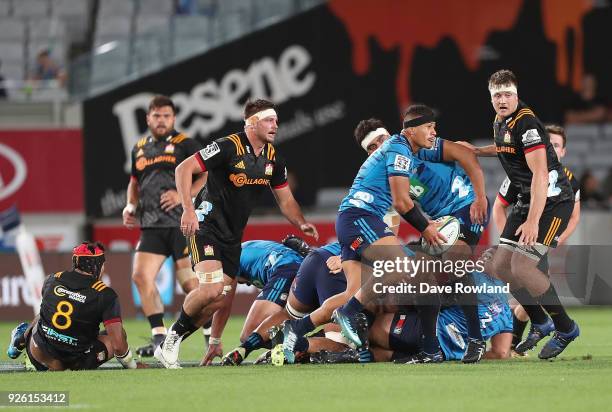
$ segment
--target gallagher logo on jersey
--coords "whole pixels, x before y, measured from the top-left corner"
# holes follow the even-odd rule
[[[243,173],[236,174],[230,174],[229,178],[232,183],[237,187],[241,187],[245,185],[268,185],[270,180],[269,179],[261,178],[255,179],[249,178]]]

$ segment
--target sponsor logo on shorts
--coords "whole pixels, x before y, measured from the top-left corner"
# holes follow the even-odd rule
[[[83,295],[76,292],[71,291],[60,285],[59,285],[54,288],[54,294],[59,297],[63,297],[67,295],[69,299],[82,303],[86,302],[86,296]]]
[[[273,173],[273,165],[269,163],[267,163],[265,169],[265,175],[271,176]]]
[[[237,187],[241,187],[245,185],[268,185],[271,180],[264,178],[258,178],[256,179],[248,178],[246,174],[242,173],[237,174],[230,174],[229,178],[232,183]]]
[[[506,176],[499,190],[499,192],[502,196],[506,196],[511,182],[509,178]]]
[[[288,294],[286,293],[282,293],[280,296],[280,300],[282,301],[286,301],[288,297]]]
[[[400,335],[402,331],[405,322],[406,316],[407,315],[400,315],[400,317],[393,331],[393,334],[398,335]]]
[[[204,255],[207,256],[214,256],[214,250],[213,246],[209,245],[205,245],[203,251],[204,249]]]
[[[354,251],[356,251],[363,242],[363,238],[360,236],[359,236],[351,243],[350,248]]]
[[[78,339],[67,335],[61,334],[54,329],[45,325],[41,325],[46,338],[50,340],[63,343],[68,344],[72,346],[77,346],[78,342]]]
[[[106,358],[105,352],[102,351],[97,353],[97,361],[99,362],[103,362]]]
[[[200,149],[200,153],[203,159],[206,160],[210,158],[219,153],[220,153],[220,148],[217,142],[212,142],[214,143],[211,143],[201,150]]]

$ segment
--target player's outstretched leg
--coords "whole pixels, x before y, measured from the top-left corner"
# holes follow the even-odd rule
[[[538,356],[541,359],[548,359],[553,358],[557,356],[574,340],[579,336],[580,330],[577,323],[574,321],[574,326],[572,330],[567,333],[563,333],[559,331],[555,331],[552,338],[545,345],[540,352]]]
[[[529,332],[526,338],[515,346],[515,351],[520,354],[524,353],[536,347],[539,342],[543,339],[550,334],[555,331],[555,327],[551,318],[547,318],[546,322],[540,324],[536,324],[532,322]]]
[[[13,359],[17,359],[25,348],[25,333],[29,325],[25,322],[20,324],[12,330],[11,334],[11,338],[7,350],[7,354],[9,358]]]

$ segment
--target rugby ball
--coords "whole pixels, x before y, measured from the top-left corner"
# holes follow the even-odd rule
[[[438,246],[430,246],[424,238],[421,240],[423,251],[428,254],[434,256],[440,255],[447,251],[455,244],[459,237],[460,231],[460,223],[458,219],[450,215],[441,217],[435,220],[438,227],[438,231],[447,238],[447,242]]]

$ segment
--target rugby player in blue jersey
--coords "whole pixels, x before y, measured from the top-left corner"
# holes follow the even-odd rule
[[[392,262],[408,258],[400,241],[383,220],[391,205],[408,222],[418,230],[430,245],[439,245],[448,240],[437,231],[436,224],[425,217],[410,197],[410,177],[413,172],[414,157],[406,136],[402,134],[393,136],[382,144],[362,165],[347,196],[342,201],[336,223],[336,231],[341,248],[342,267],[347,279],[347,290],[327,300],[322,307],[308,316],[285,324],[283,348],[287,360],[291,363],[295,351],[302,351],[305,344],[304,334],[329,321],[328,313],[347,303],[337,314],[336,320],[341,326],[346,337],[360,347],[364,346],[365,336],[359,337],[358,332],[366,322],[362,303],[366,303],[375,297],[370,287],[361,288],[361,280],[371,283],[370,266],[361,264],[362,257],[367,262],[381,261]],[[433,359],[442,359],[436,335],[436,319],[440,301],[436,294],[423,294],[416,297],[423,324],[425,351]],[[436,132],[433,111],[411,114],[405,129],[417,128],[426,134],[430,131]],[[428,281],[421,275],[393,271],[385,275],[384,281],[390,283]]]
[[[269,330],[274,326],[278,326],[288,319],[299,319],[303,318],[313,311],[322,306],[327,299],[343,292],[346,288],[346,279],[343,272],[329,268],[327,263],[330,259],[340,254],[340,245],[336,242],[312,250],[305,258],[301,264],[290,292],[284,310],[277,312],[266,319],[244,340],[240,346],[227,354],[221,362],[225,365],[238,365],[253,351],[264,347],[269,348],[270,337]],[[320,347],[310,348],[307,340],[301,352],[315,351],[323,348]],[[288,245],[297,249],[306,250],[303,246],[295,243]],[[332,349],[328,344],[325,349],[340,350],[332,344]]]
[[[286,303],[293,280],[304,258],[301,254],[286,245],[294,246],[304,254],[308,252],[308,245],[301,239],[294,236],[287,236],[282,243],[266,240],[253,240],[242,243],[242,249],[237,276],[232,286],[235,291],[235,283],[243,283],[253,285],[261,290],[250,309],[242,329],[240,340],[244,342],[249,338],[253,344],[256,344],[250,336],[254,329],[270,316],[282,310]],[[219,336],[218,340],[211,341],[209,348],[202,360],[201,365],[210,365],[215,357],[222,355],[221,337],[231,311],[234,293],[230,293],[221,306],[214,314],[211,329],[212,336]]]
[[[434,129],[425,134],[416,128],[406,131],[407,138],[415,158],[414,165],[415,172],[410,177],[411,196],[428,216],[433,219],[448,215],[456,217],[460,223],[460,238],[453,247],[443,255],[441,259],[460,260],[469,259],[473,249],[478,243],[485,226],[488,222],[488,203],[484,191],[484,176],[476,158],[458,144],[436,137]],[[486,347],[480,331],[475,295],[467,294],[462,297],[463,308],[468,325],[469,339],[463,362],[470,363],[479,361],[484,353]],[[360,122],[355,131],[356,142],[370,155],[390,137],[381,121],[377,119],[369,119]],[[429,110],[425,105],[412,105],[405,114],[409,119],[411,113]],[[470,273],[459,280],[465,286],[475,285]]]
[[[470,256],[471,250],[468,245],[477,243],[482,227],[486,223],[488,203],[484,194],[484,177],[475,156],[462,146],[436,138],[434,111],[424,105],[411,105],[405,113],[402,134],[393,136],[384,142],[370,157],[368,161],[379,153],[387,151],[394,141],[402,142],[407,150],[395,154],[393,166],[402,170],[395,170],[389,180],[403,181],[402,189],[408,192],[411,205],[413,196],[427,210],[432,218],[453,214],[460,218],[464,226],[462,230],[465,247],[458,246],[445,256],[458,259]],[[429,306],[425,303],[417,303],[423,323],[424,350],[412,359],[411,363],[420,363],[441,361],[443,353],[439,350],[435,336],[435,321],[439,304],[434,296],[429,295]],[[358,335],[358,313],[364,303],[372,299],[370,288],[362,288],[356,296],[336,312],[336,319],[349,339],[358,345],[362,342]],[[464,362],[477,362],[484,351],[484,344],[479,330],[476,310],[473,306],[467,313],[472,313],[468,316],[472,338],[464,357]],[[425,223],[431,223],[414,207],[408,213],[398,208],[394,206],[401,215],[418,230],[422,230]],[[339,220],[347,220],[343,215],[355,204],[351,198],[352,191],[340,207]],[[368,134],[369,142],[362,142],[364,148],[377,148],[371,146],[372,142],[380,136],[375,134]],[[348,224],[337,224],[341,230],[349,231]],[[464,169],[458,168],[453,164],[444,163],[457,161]],[[391,182],[391,190],[401,188]],[[337,233],[342,243],[342,234]],[[398,202],[400,208],[406,206]],[[433,243],[424,236],[428,243]]]

